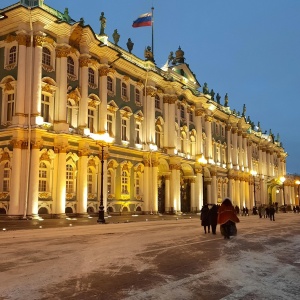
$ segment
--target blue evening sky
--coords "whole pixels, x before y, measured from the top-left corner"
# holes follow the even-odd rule
[[[160,67],[164,65],[171,50],[175,52],[179,46],[185,53],[186,61],[202,86],[204,82],[208,82],[208,87],[222,96],[221,103],[223,105],[225,93],[229,95],[229,106],[237,111],[242,112],[243,104],[246,104],[246,114],[256,125],[259,121],[263,131],[271,129],[275,136],[279,133],[281,141],[288,154],[287,163],[287,173],[300,173],[300,165],[299,152],[300,147],[299,130],[300,90],[300,0],[160,0],[45,0],[46,4],[62,12],[68,6],[70,16],[77,21],[83,16],[86,25],[90,25],[97,34],[100,30],[99,16],[103,11],[108,22],[105,31],[108,36],[113,43],[112,34],[116,28],[120,35],[119,46],[127,50],[126,43],[129,37],[133,41],[134,47],[132,53],[143,59],[145,46],[151,45],[151,27],[132,28],[132,22],[141,14],[151,11],[152,4],[154,8],[154,51],[156,64]],[[17,2],[17,0],[0,0],[1,8]]]

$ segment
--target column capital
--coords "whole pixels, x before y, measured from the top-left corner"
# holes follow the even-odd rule
[[[89,63],[89,58],[85,56],[83,56],[79,58],[79,65],[81,68],[84,67],[88,67]]]
[[[156,93],[156,89],[154,87],[148,86],[146,89],[146,95],[148,96],[155,97]]]
[[[70,53],[70,48],[65,46],[61,47],[56,48],[56,57],[58,58],[67,57]]]
[[[111,72],[110,68],[106,67],[103,67],[99,69],[99,75],[100,77],[105,76],[107,76],[109,72],[110,73]]]
[[[15,139],[10,142],[13,147],[13,148],[22,149],[22,145],[24,141],[22,140],[17,140]]]

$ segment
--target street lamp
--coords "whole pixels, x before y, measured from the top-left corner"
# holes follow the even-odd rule
[[[284,183],[286,179],[284,176],[281,176],[280,179],[281,182],[283,187],[283,195],[284,209],[284,213],[286,213],[286,209],[285,196]]]
[[[250,172],[253,177],[254,192],[254,205],[256,208],[256,189],[255,176],[257,175],[257,171],[253,170]]]
[[[105,223],[104,213],[103,196],[104,173],[104,148],[112,143],[114,139],[110,137],[108,133],[106,132],[107,133],[99,134],[93,134],[93,139],[97,141],[96,144],[98,144],[101,148],[101,178],[100,197],[99,215],[97,221],[97,222],[103,224]]]

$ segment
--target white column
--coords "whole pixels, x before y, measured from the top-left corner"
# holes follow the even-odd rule
[[[163,130],[164,128],[163,145],[164,147],[168,147],[169,145],[169,118],[171,121],[172,117],[171,115],[170,117],[169,106],[168,97],[164,97],[163,100],[163,106],[164,112],[163,110],[164,122]],[[174,119],[174,114],[173,117]]]
[[[209,203],[213,204],[217,204],[217,181],[216,172],[214,171],[211,172],[212,177],[211,186],[212,193],[211,194],[211,202]]]
[[[198,154],[203,154],[203,149],[202,132],[202,118],[203,110],[201,109],[197,109],[195,112],[195,119],[196,137],[196,142],[195,153]],[[200,210],[202,207],[201,205]]]
[[[166,175],[165,178],[165,208],[166,212],[169,212],[170,204],[170,175]]]
[[[157,161],[153,161],[152,164],[152,187],[151,185],[152,193],[153,211],[153,212],[157,213],[158,211],[158,168],[159,162]]]
[[[64,145],[63,145],[56,146],[56,150],[58,158],[57,171],[57,177],[56,204],[56,209],[54,213],[56,214],[63,215],[65,214],[66,202],[66,155],[67,147]]]
[[[101,132],[106,132],[107,130],[107,76],[109,72],[109,68],[104,67],[99,70],[99,82],[100,98],[101,102],[99,108],[99,112],[98,119],[99,121],[98,126],[98,130]]]
[[[169,120],[168,128],[169,126],[168,137],[168,143],[167,147],[173,150],[174,149],[176,144],[175,137],[175,103],[177,99],[177,97],[175,96],[166,96],[167,100],[168,98],[169,106],[169,115],[168,122]],[[174,155],[174,152],[173,153]]]
[[[36,118],[40,117],[41,113],[41,94],[42,88],[41,90],[42,80],[42,54],[43,40],[44,38],[40,36],[36,36],[35,38],[34,59],[33,80],[33,85],[32,102],[31,115]]]
[[[68,131],[67,116],[67,61],[67,57],[70,53],[70,49],[66,47],[61,47],[56,49],[57,61],[57,68],[56,77],[57,75],[56,81],[58,85],[58,91],[56,97],[56,101],[55,105],[56,109],[55,111],[57,115],[56,116],[56,122],[54,125],[54,129],[58,131]]]
[[[196,178],[192,178],[191,181],[191,212],[193,212],[195,207],[197,207],[196,199],[196,195],[195,194],[196,188],[195,184],[196,182]]]
[[[202,168],[199,168],[195,170],[196,174],[196,180],[195,191],[195,195],[196,201],[197,211],[200,211],[203,205],[203,191],[204,193],[203,184],[203,179]]]
[[[237,170],[238,164],[237,146],[237,128],[232,128],[232,133],[231,131],[232,137],[232,143],[233,147],[232,156],[232,161],[233,167],[236,171]]]
[[[143,210],[146,212],[150,212],[150,202],[149,191],[151,187],[149,180],[149,164],[149,159],[144,157],[144,181],[143,188],[144,186],[143,196],[144,206]]]
[[[206,157],[208,159],[212,159],[213,157],[212,140],[212,134],[211,125],[213,118],[210,116],[206,116],[205,119],[205,126],[206,140],[206,150],[207,148]]]
[[[12,167],[11,178],[11,187],[13,187],[10,192],[10,201],[8,215],[18,215],[20,212],[19,201],[20,193],[21,171],[21,153],[22,141],[20,140],[14,140],[12,141],[13,147]]]
[[[232,161],[231,144],[232,144],[231,137],[231,125],[226,125],[226,132],[227,148],[227,168],[229,168],[229,170],[232,166]]]
[[[87,200],[88,190],[87,181],[88,161],[88,150],[86,149],[82,149],[79,151],[78,172],[78,187],[77,191],[78,199],[77,213],[83,215],[87,213]]]
[[[28,205],[28,210],[27,208],[28,215],[32,215],[34,217],[38,215],[38,205],[39,189],[38,191],[39,185],[39,168],[40,148],[41,144],[40,141],[35,141],[32,145],[30,163],[30,169],[29,184]]]
[[[25,103],[26,81],[26,54],[27,46],[26,48],[27,40],[27,36],[24,34],[18,34],[17,38],[19,47],[18,54],[18,67],[17,88],[16,99],[15,116],[13,117],[14,123],[15,124],[24,124],[25,122]]]
[[[78,126],[83,129],[87,128],[88,120],[88,70],[89,56],[87,55],[82,55],[79,60],[80,72],[80,82],[81,94],[81,98],[79,102],[79,121]]]
[[[244,161],[243,160],[243,153],[242,149],[243,151],[242,135],[242,131],[240,130],[238,130],[238,149],[239,147],[238,160],[239,170],[243,170]]]
[[[243,150],[244,148],[243,163],[244,169],[247,173],[249,170],[248,155],[247,138],[248,135],[247,134],[243,134]]]

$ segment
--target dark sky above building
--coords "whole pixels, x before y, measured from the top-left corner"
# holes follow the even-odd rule
[[[209,88],[222,95],[221,104],[224,104],[224,96],[228,92],[230,108],[242,112],[244,103],[246,106],[246,114],[255,124],[260,123],[263,132],[271,130],[276,137],[279,132],[280,140],[288,154],[287,163],[287,173],[300,173],[300,160],[298,156],[300,146],[299,121],[300,99],[300,24],[299,20],[300,10],[300,0],[253,0],[249,1],[229,0],[160,0],[87,0],[83,1],[65,0],[45,0],[45,4],[63,12],[65,8],[69,7],[69,14],[73,19],[78,20],[83,17],[86,25],[90,25],[96,33],[100,33],[100,24],[99,17],[103,11],[107,21],[105,32],[113,43],[112,34],[116,28],[120,36],[119,46],[127,50],[126,43],[129,37],[134,44],[132,53],[143,59],[145,47],[151,46],[152,27],[133,28],[132,23],[140,15],[151,11],[151,7],[154,6],[154,55],[157,66],[162,67],[165,63],[171,51],[175,52],[180,47],[185,53],[186,62],[197,77],[198,82],[202,85],[207,82]],[[0,7],[2,8],[17,2],[17,0],[1,0]]]

